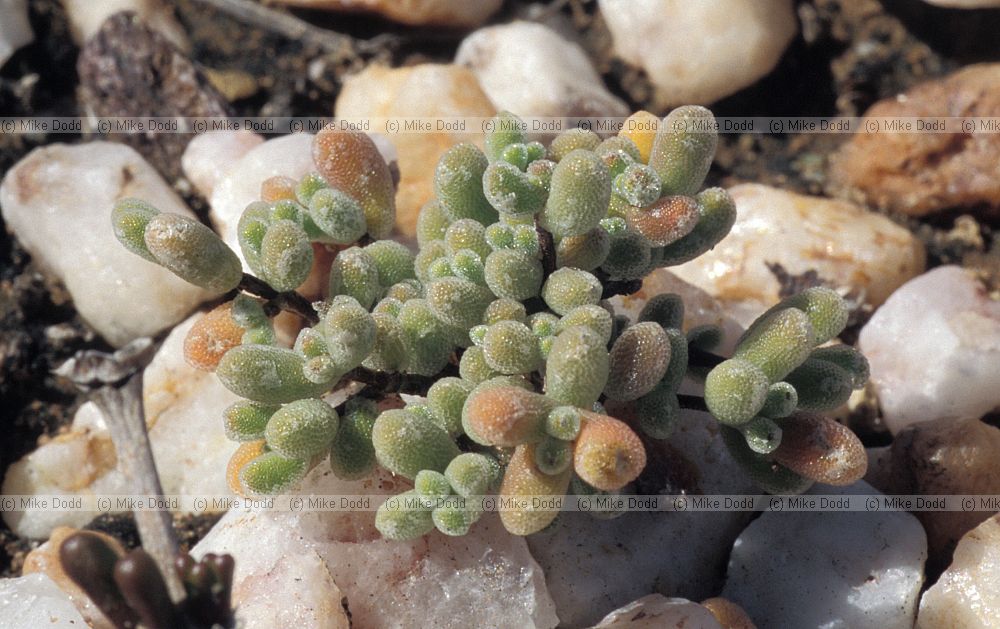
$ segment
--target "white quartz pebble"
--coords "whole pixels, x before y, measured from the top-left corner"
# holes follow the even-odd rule
[[[596,623],[608,611],[653,591],[700,600],[716,593],[723,577],[723,567],[731,545],[750,518],[750,512],[737,510],[719,511],[659,512],[644,510],[641,503],[634,510],[615,519],[597,518],[580,511],[563,512],[549,528],[527,538],[529,547],[543,569],[561,621],[571,628]],[[719,433],[718,423],[706,414],[684,410],[674,434],[665,442],[648,441],[661,448],[650,452],[650,457],[662,462],[664,493],[678,493],[682,490],[692,494],[756,494],[756,489],[728,453]]]
[[[626,116],[630,113],[626,104],[607,90],[582,47],[542,24],[521,21],[479,29],[463,40],[456,55],[456,63],[470,68],[476,76],[485,93],[499,110],[507,110],[521,116],[553,117],[578,116]]]
[[[210,199],[215,186],[230,169],[237,162],[248,152],[264,141],[263,136],[244,130],[237,131],[217,131],[205,133],[194,137],[189,143],[181,159],[182,171],[202,196]]]
[[[660,108],[688,104],[708,104],[750,85],[771,71],[799,28],[791,0],[598,0],[601,13],[611,33],[615,53],[624,60],[645,70],[656,90],[655,99]]]
[[[867,356],[871,369],[871,383],[877,394],[885,423],[894,434],[912,423],[948,418],[956,420],[975,419],[1000,406],[1000,302],[991,299],[972,274],[956,266],[941,266],[907,283],[896,291],[863,328],[859,340],[859,348]]]
[[[658,594],[651,594],[636,600],[612,612],[603,618],[599,624],[595,625],[592,629],[722,629],[720,624],[706,608],[696,603],[680,598],[668,598]]]
[[[727,580],[721,596],[740,605],[759,627],[821,627],[831,629],[912,629],[914,621],[927,551],[924,531],[914,516],[904,512],[842,511],[818,508],[812,511],[766,512],[748,526],[735,542],[729,563]],[[863,480],[847,488],[816,485],[808,494],[880,494]]]
[[[225,242],[243,259],[237,236],[237,226],[244,210],[250,203],[260,200],[261,184],[270,177],[283,176],[297,180],[315,171],[312,156],[312,134],[297,133],[271,139],[255,146],[234,161],[230,161],[222,177],[215,181],[210,198],[210,217],[215,228]],[[249,269],[244,262],[245,271]],[[206,144],[212,140],[203,140]]]
[[[84,629],[88,625],[67,595],[45,574],[32,574],[25,577],[0,579],[0,626],[4,629]]]
[[[129,196],[145,200],[163,212],[195,216],[156,171],[136,151],[120,143],[94,142],[75,145],[53,144],[32,151],[6,174],[0,187],[0,207],[8,227],[39,264],[60,279],[67,288],[80,315],[113,345],[120,346],[140,336],[151,336],[183,319],[196,305],[213,295],[184,281],[167,270],[126,250],[116,239],[111,225],[111,211],[116,201]]]
[[[300,595],[322,609],[341,606],[341,595],[354,629],[424,627],[447,628],[490,627],[552,628],[558,623],[542,572],[529,553],[524,539],[507,533],[495,515],[485,515],[466,536],[453,538],[434,532],[416,540],[404,542],[384,540],[374,527],[375,509],[386,493],[400,493],[404,488],[386,472],[365,480],[348,482],[337,479],[324,460],[306,478],[296,492],[307,502],[312,496],[325,498],[335,509],[317,511],[307,507],[298,512],[258,510],[230,511],[192,551],[197,557],[209,552],[232,554],[236,560],[234,601],[238,609],[280,609]],[[259,619],[249,612],[243,616],[245,629],[270,629],[276,626],[294,626],[298,629],[315,629],[331,627],[329,618],[306,614],[304,610],[289,610]],[[302,582],[287,578],[289,574],[322,574],[321,565],[328,570],[340,593],[322,581]],[[369,496],[369,502],[338,510],[340,496]],[[276,561],[281,570],[269,569]],[[295,619],[295,623],[284,622],[285,617]]]
[[[933,586],[924,593],[917,622],[917,629],[936,629],[943,626],[952,629],[978,629],[994,626],[1000,616],[1000,514],[987,520],[964,536],[955,550],[952,563]]]
[[[181,50],[185,50],[190,47],[190,43],[182,26],[176,21],[171,5],[160,0],[61,0],[69,19],[71,32],[76,43],[81,46],[98,31],[105,20],[113,14],[123,11],[130,11],[151,28],[162,35]]]

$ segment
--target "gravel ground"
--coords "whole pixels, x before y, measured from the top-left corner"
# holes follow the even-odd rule
[[[857,115],[877,100],[970,63],[999,59],[994,36],[1000,28],[1000,11],[947,11],[913,0],[806,0],[796,3],[803,29],[773,73],[754,85],[712,106],[717,115]],[[372,18],[297,11],[296,15],[345,35],[333,49],[305,45],[236,21],[193,0],[177,1],[177,15],[192,39],[191,59],[214,72],[216,85],[238,115],[330,115],[344,76],[374,62],[402,65],[451,59],[464,33],[406,28]],[[79,319],[65,291],[41,274],[15,239],[0,228],[0,421],[5,437],[0,443],[0,470],[33,449],[37,441],[56,434],[67,425],[80,401],[74,391],[50,376],[48,371],[79,349],[106,347]],[[72,43],[63,11],[57,0],[35,0],[30,7],[36,42],[18,52],[0,73],[0,111],[5,115],[71,115],[78,114],[76,60],[79,51]],[[826,166],[829,155],[847,136],[801,135],[724,135],[710,179],[714,185],[754,181],[819,195],[826,189]],[[609,36],[592,0],[557,0],[532,4],[522,0],[508,0],[495,22],[523,17],[554,16],[577,34],[612,90],[636,109],[646,108],[652,91],[644,75],[611,58]],[[916,233],[928,245],[930,265],[953,263],[977,269],[994,290],[1000,288],[1000,245],[991,226],[969,216],[947,215],[928,220],[893,218]],[[51,141],[74,142],[79,137],[0,135],[0,172],[4,172],[32,149]],[[0,524],[0,576],[19,575],[24,555],[31,546]],[[92,524],[134,546],[137,540],[130,516],[101,517]],[[193,544],[214,522],[214,517],[177,518],[176,523],[185,544]],[[175,180],[176,187],[196,211],[204,213],[205,201],[193,196],[186,181]],[[884,434],[860,432],[869,443],[885,443]],[[171,166],[153,163],[166,174]]]

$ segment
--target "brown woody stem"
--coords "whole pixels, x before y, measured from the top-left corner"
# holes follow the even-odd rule
[[[265,311],[270,315],[277,314],[277,311],[284,310],[296,314],[312,325],[316,325],[319,321],[319,317],[311,302],[303,296],[295,291],[279,292],[264,281],[248,273],[244,273],[237,290],[268,300],[264,307]]]
[[[688,344],[688,365],[694,367],[706,367],[713,368],[728,359],[698,347],[692,344]]]
[[[679,405],[683,409],[695,410],[703,412],[709,412],[707,406],[703,397],[679,394],[677,396]]]

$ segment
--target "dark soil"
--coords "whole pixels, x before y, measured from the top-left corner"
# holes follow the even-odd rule
[[[1000,59],[995,36],[1000,29],[1000,10],[956,11],[940,9],[916,0],[797,0],[802,30],[774,71],[758,83],[712,106],[717,115],[856,115],[876,101],[966,64]],[[344,36],[335,47],[304,44],[238,21],[195,0],[177,0],[176,13],[192,40],[191,60],[223,77],[215,82],[220,92],[231,94],[230,108],[238,115],[330,115],[344,76],[372,63],[407,64],[450,61],[464,33],[404,27],[368,16],[348,16],[312,11],[294,11],[297,16]],[[0,446],[0,471],[34,448],[39,438],[55,435],[67,425],[81,400],[69,386],[51,377],[50,370],[79,349],[107,347],[78,317],[64,289],[47,279],[5,229],[0,229],[0,422],[5,434]],[[76,62],[79,51],[73,44],[58,0],[34,0],[30,5],[36,42],[21,50],[0,70],[0,115],[78,115]],[[847,136],[801,135],[724,135],[710,179],[717,185],[751,180],[820,195],[826,188],[826,159]],[[518,17],[539,18],[576,37],[587,48],[611,89],[637,109],[650,109],[650,85],[642,73],[611,58],[609,36],[593,0],[508,1],[493,21],[502,22]],[[978,223],[973,217],[950,217],[928,221],[897,219],[927,243],[931,264],[956,263],[978,269],[994,290],[1000,287],[1000,245],[991,226]],[[0,175],[35,147],[51,142],[75,142],[80,137],[0,135]],[[32,546],[0,524],[0,576],[18,575],[25,552]],[[101,517],[92,524],[132,545],[138,542],[130,516]],[[205,517],[177,519],[185,546],[194,543],[215,521]],[[205,209],[204,201],[191,195],[187,182],[174,180],[176,187],[197,211]],[[876,427],[863,433],[869,444],[884,442]],[[156,164],[164,174],[173,172],[174,165]]]

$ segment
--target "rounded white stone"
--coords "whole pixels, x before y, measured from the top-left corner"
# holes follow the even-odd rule
[[[32,151],[6,174],[0,187],[0,209],[8,226],[37,262],[64,282],[80,315],[113,345],[120,346],[140,336],[151,336],[183,319],[196,305],[214,295],[180,279],[169,271],[126,250],[114,236],[110,211],[117,200],[128,197],[143,199],[161,211],[195,217],[169,185],[136,151],[120,143],[91,142],[77,145],[53,144]]]
[[[202,196],[210,199],[215,186],[245,154],[265,140],[260,135],[244,130],[238,131],[215,131],[198,135],[190,141],[181,158],[182,171]]]
[[[6,629],[79,629],[89,626],[67,595],[45,574],[31,574],[31,575],[10,579],[0,579],[0,625]]]
[[[994,626],[1000,615],[1000,514],[984,522],[964,536],[955,550],[952,563],[939,579],[922,597],[916,629],[935,629],[941,627],[952,629],[977,629]]]
[[[455,62],[472,70],[486,94],[499,110],[506,110],[522,116],[554,117],[577,116],[626,116],[630,113],[626,104],[607,90],[583,48],[544,25],[522,21],[479,29],[464,39],[457,52]]]
[[[818,510],[787,512],[766,512],[747,527],[734,544],[729,564],[727,580],[721,596],[741,605],[759,627],[822,627],[841,629],[909,629],[913,627],[927,553],[926,538],[923,528],[914,516],[905,512],[860,512]],[[847,488],[816,486],[807,494],[880,494],[867,483],[860,481]]]
[[[599,0],[599,7],[612,36],[615,53],[624,60],[644,69],[657,90],[656,99],[661,108],[687,104],[709,104],[752,84],[771,71],[799,28],[791,0]]]
[[[948,418],[958,420],[978,418],[1000,405],[1000,302],[990,299],[980,283],[968,272],[956,266],[944,266],[933,269],[900,287],[872,317],[861,331],[858,348],[867,356],[871,369],[871,383],[877,394],[885,423],[894,434],[910,424]]]

